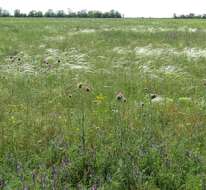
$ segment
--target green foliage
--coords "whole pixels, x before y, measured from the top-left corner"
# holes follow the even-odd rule
[[[0,189],[64,189],[135,190],[157,189],[173,190],[180,189],[193,190],[206,189],[205,167],[206,159],[205,138],[206,132],[205,71],[206,67],[205,42],[205,22],[198,20],[150,19],[49,19],[44,18],[25,19],[5,18],[0,20],[0,160]],[[100,17],[100,12],[89,12],[90,17]],[[31,15],[38,15],[34,10]]]

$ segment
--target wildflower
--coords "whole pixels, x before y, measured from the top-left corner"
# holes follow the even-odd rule
[[[150,94],[150,96],[151,100],[157,98],[157,95],[155,94]]]
[[[91,190],[97,190],[97,185],[96,184],[92,186]]]
[[[45,58],[43,61],[43,63],[48,65],[49,63],[48,62],[48,58]]]
[[[80,83],[76,86],[80,89],[82,89],[86,91],[86,92],[90,92],[91,90],[91,88],[87,85]]]
[[[86,92],[90,92],[91,90],[92,89],[88,86],[85,86],[84,89]]]
[[[123,96],[124,97],[123,93],[119,92],[116,96],[117,101],[118,100],[122,100]]]
[[[80,83],[76,86],[80,89],[84,86],[82,85],[84,84]]]
[[[100,95],[98,96],[96,96],[96,98],[94,102],[97,103],[102,103],[105,99],[107,97]]]
[[[140,105],[142,107],[144,107],[144,102],[141,102]]]
[[[100,96],[96,96],[96,100],[99,101],[104,101],[105,97],[106,96],[98,95]]]
[[[118,92],[120,93],[117,93],[116,98],[119,102],[120,101],[126,102],[127,100],[122,92]]]

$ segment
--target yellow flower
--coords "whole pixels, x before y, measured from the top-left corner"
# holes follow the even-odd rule
[[[104,101],[106,97],[101,95],[97,96],[96,97],[96,101],[100,102]]]

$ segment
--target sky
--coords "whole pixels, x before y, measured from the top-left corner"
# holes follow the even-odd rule
[[[19,9],[23,11],[21,12],[27,13],[31,10],[40,10],[44,12],[49,9],[58,10],[63,10],[67,11],[68,7],[69,8],[74,11],[77,11],[85,9],[88,10],[93,10],[108,11],[114,9],[122,13],[126,17],[172,17],[174,12],[178,14],[176,15],[183,14],[193,13],[198,14],[202,14],[206,13],[206,0],[0,0],[0,7],[8,10],[12,13],[14,9]]]

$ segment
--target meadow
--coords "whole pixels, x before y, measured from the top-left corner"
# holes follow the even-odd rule
[[[73,189],[84,190],[88,189],[95,190],[200,190],[206,189],[206,24],[204,20],[186,19],[60,19],[30,19],[0,18],[0,190],[36,190],[40,189],[67,190]]]

